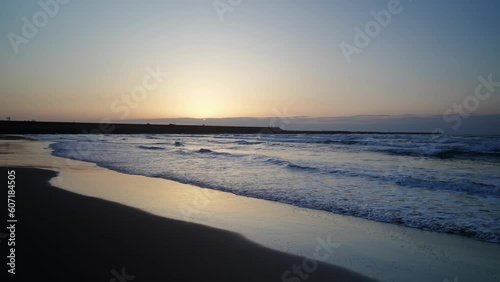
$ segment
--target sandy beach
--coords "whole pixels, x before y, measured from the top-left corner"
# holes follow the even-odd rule
[[[158,217],[139,210],[103,200],[79,195],[53,187],[47,182],[57,174],[52,171],[30,168],[8,168],[16,170],[17,185],[18,217],[17,239],[18,245],[16,267],[16,279],[7,281],[34,281],[41,278],[50,281],[65,281],[69,278],[73,281],[110,281],[114,276],[114,270],[121,274],[128,281],[195,281],[206,280],[229,281],[280,281],[283,272],[295,265],[301,265],[304,258],[271,250],[249,241],[237,234],[196,224],[188,224],[184,222]],[[308,277],[308,281],[372,281],[364,277],[344,269],[323,263],[311,264],[315,269],[314,274]],[[6,174],[7,168],[1,168],[2,174]]]
[[[101,282],[171,281],[292,282],[327,281],[442,282],[500,282],[500,64],[499,1],[417,1],[409,0],[361,1],[245,1],[241,0],[95,1],[41,0],[33,1],[0,1],[0,28],[4,43],[0,49],[0,161],[3,223],[0,227],[0,282],[64,281]]]
[[[52,157],[47,142],[23,140],[3,140],[2,145],[1,166],[18,171],[19,209],[26,208],[19,229],[20,246],[18,271],[24,275],[37,275],[33,268],[49,272],[54,281],[72,274],[79,273],[73,281],[109,281],[114,277],[113,270],[136,276],[135,281],[159,281],[170,278],[181,281],[190,281],[210,278],[221,281],[303,281],[294,272],[293,266],[306,265],[310,271],[307,281],[369,281],[365,276],[382,281],[452,281],[455,277],[463,281],[497,281],[499,277],[500,246],[448,234],[442,234],[305,209],[268,201],[249,198],[161,179],[123,174],[98,167],[94,164]],[[322,257],[314,268],[315,249],[323,247],[326,241],[331,243],[330,252],[320,252]],[[29,272],[22,270],[23,260],[29,259],[30,268]]]

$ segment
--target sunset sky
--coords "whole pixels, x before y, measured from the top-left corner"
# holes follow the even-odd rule
[[[387,10],[389,1],[355,1],[349,0],[327,1],[267,1],[243,0],[220,17],[212,0],[144,1],[70,1],[66,5],[58,4],[58,9],[33,36],[17,46],[17,54],[12,42],[12,33],[23,37],[24,16],[31,22],[38,11],[44,11],[38,1],[4,1],[0,3],[0,32],[2,37],[0,48],[0,114],[20,120],[29,119],[59,121],[99,121],[104,118],[114,120],[187,117],[200,118],[248,117],[274,117],[277,111],[287,115],[314,117],[331,117],[361,115],[442,115],[455,104],[461,104],[467,96],[474,95],[479,76],[487,77],[492,74],[493,81],[500,81],[500,1],[422,0],[400,0],[399,13],[391,15],[391,19],[359,54],[353,54],[349,64],[339,46],[343,42],[354,45],[355,27],[362,29],[374,18],[370,11]],[[146,92],[144,99],[135,101],[131,93],[148,77],[148,68],[168,72],[168,76]],[[500,87],[471,114],[500,114]]]

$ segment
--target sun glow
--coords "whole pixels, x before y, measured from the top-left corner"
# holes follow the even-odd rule
[[[195,118],[208,118],[219,117],[227,115],[229,111],[229,105],[225,101],[220,93],[207,89],[204,91],[194,91],[190,94],[186,95],[188,97],[184,104],[183,111],[187,116]]]
[[[198,118],[211,118],[225,116],[224,109],[221,105],[216,102],[206,101],[210,99],[201,99],[196,101],[191,102],[187,107],[185,111],[189,117]]]

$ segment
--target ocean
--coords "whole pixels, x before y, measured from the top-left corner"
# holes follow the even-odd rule
[[[484,241],[500,243],[500,136],[394,135],[362,134],[314,135],[152,135],[32,135],[32,137],[53,142],[50,146],[55,156],[95,163],[99,166],[124,173],[167,179],[244,196],[279,202],[301,207],[357,217],[431,231],[456,234]]]

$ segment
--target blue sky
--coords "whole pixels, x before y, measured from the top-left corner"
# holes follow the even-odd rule
[[[343,42],[354,45],[355,26],[362,30],[374,19],[370,12],[387,10],[390,1],[303,1],[275,1],[243,0],[220,17],[211,0],[147,1],[70,1],[66,5],[58,4],[58,12],[25,43],[18,45],[17,55],[8,34],[23,36],[23,16],[33,22],[33,15],[43,10],[38,1],[14,1],[4,0],[0,2],[1,65],[0,112],[15,119],[98,121],[104,118],[115,120],[189,117],[198,118],[251,117],[273,117],[277,109],[287,108],[289,114],[295,116],[324,117],[368,115],[442,115],[474,93],[480,76],[492,75],[494,81],[500,81],[500,5],[498,1],[400,0],[401,13],[391,15],[390,23],[381,29],[360,52],[347,61],[339,45]],[[125,102],[148,74],[148,67],[168,72],[169,77],[147,92],[147,97],[131,104]],[[498,90],[468,113],[475,115],[500,115],[500,100]],[[41,3],[58,3],[45,0]]]

